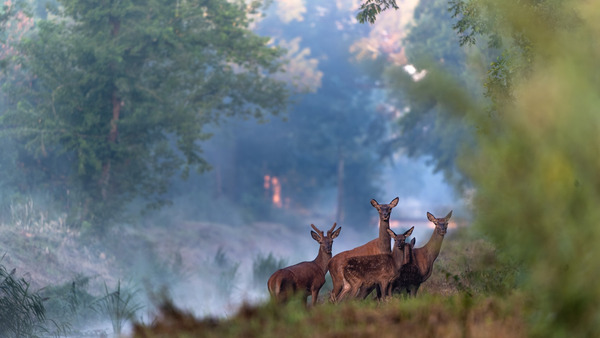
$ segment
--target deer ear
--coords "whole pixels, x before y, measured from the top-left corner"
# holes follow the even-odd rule
[[[395,238],[397,235],[392,230],[388,228],[389,229],[386,229],[388,233],[390,236]]]
[[[452,215],[452,211],[448,212],[450,213],[445,217],[446,220],[450,219],[450,218]]]
[[[311,235],[313,239],[320,243],[321,241],[321,236],[315,232],[313,231],[311,231]]]
[[[414,246],[416,242],[416,237],[413,237],[413,238],[410,243],[411,243],[411,246]]]
[[[332,233],[331,238],[332,239],[336,238],[336,236],[337,238],[341,230],[341,227],[340,227]]]
[[[373,199],[369,202],[371,202],[372,206],[378,209],[379,209],[379,203],[374,199]]]
[[[435,218],[431,213],[427,212],[427,217],[429,221],[434,222],[435,222],[436,219]]]
[[[412,227],[407,231],[404,233],[405,234],[403,235],[407,237],[411,235],[414,229],[414,226]]]
[[[390,206],[392,207],[396,207],[399,201],[399,198],[397,197],[395,198],[390,202]]]

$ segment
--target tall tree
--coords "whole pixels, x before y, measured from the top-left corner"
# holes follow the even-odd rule
[[[248,29],[259,2],[249,6],[243,1],[205,0],[97,1],[62,0],[58,17],[39,21],[35,34],[21,44],[22,67],[33,76],[29,86],[13,86],[8,94],[17,98],[2,120],[3,128],[11,130],[25,142],[30,156],[41,159],[49,157],[65,159],[70,165],[61,184],[62,193],[71,204],[71,220],[76,223],[89,220],[94,224],[105,224],[119,216],[131,200],[140,197],[154,204],[159,204],[172,174],[181,169],[185,175],[191,169],[206,170],[209,166],[201,155],[200,141],[211,136],[202,129],[206,124],[218,122],[221,116],[257,117],[285,110],[287,91],[285,84],[269,78],[281,68],[281,50],[268,45],[268,38],[259,36]]]

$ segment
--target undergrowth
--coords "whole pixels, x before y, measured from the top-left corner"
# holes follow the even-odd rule
[[[161,305],[159,318],[149,326],[138,324],[134,326],[134,337],[344,337],[394,337],[408,335],[412,337],[516,337],[527,336],[522,315],[527,300],[522,294],[514,293],[506,297],[472,297],[464,293],[459,293],[452,296],[427,295],[422,297],[408,299],[395,297],[381,303],[370,301],[351,301],[341,304],[321,304],[313,308],[306,309],[298,299],[282,306],[271,302],[258,306],[243,305],[236,315],[228,319],[219,319],[211,318],[197,319],[191,314],[180,310],[170,302],[166,302]]]

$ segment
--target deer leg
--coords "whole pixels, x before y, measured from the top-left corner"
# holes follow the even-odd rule
[[[311,292],[311,298],[312,296],[311,305],[314,307],[316,305],[318,296],[318,290],[313,289]]]
[[[345,283],[344,279],[340,280],[339,278],[333,276],[337,276],[337,274],[331,272],[330,270],[330,274],[332,281],[332,290],[330,294],[330,301],[335,302],[337,298],[339,298],[341,292]]]
[[[387,287],[386,293],[386,297],[391,297],[393,294],[392,286],[393,286],[390,282]]]
[[[418,284],[413,286],[412,296],[415,297],[416,297],[418,289],[419,289],[420,285],[421,284]]]
[[[357,286],[353,287],[351,294],[354,299],[355,297],[355,299],[359,297],[359,295],[364,288],[364,285],[355,285]]]
[[[367,288],[363,286],[362,286],[360,290],[360,294],[357,294],[357,298],[365,300],[363,299],[365,299],[370,295],[373,290],[374,287],[372,287]],[[378,287],[376,286],[375,286],[376,289]],[[378,290],[378,294],[379,296],[379,292]]]
[[[385,283],[380,283],[378,287],[379,287],[378,291],[378,298],[380,301],[385,300],[390,294],[391,296],[391,287],[390,283],[384,282]]]
[[[349,292],[350,292],[352,288],[350,284],[345,282],[341,291],[338,297],[337,298],[337,302],[341,302]]]

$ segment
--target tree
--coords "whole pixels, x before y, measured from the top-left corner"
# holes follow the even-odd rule
[[[412,158],[425,157],[435,170],[443,173],[446,179],[460,189],[469,185],[464,176],[460,173],[456,159],[463,147],[474,147],[473,127],[470,123],[455,112],[452,106],[448,106],[448,97],[443,95],[447,90],[439,91],[440,85],[450,76],[460,83],[461,88],[467,88],[472,94],[468,100],[472,100],[481,93],[479,78],[470,73],[467,63],[469,52],[460,46],[458,37],[452,28],[453,21],[446,0],[422,0],[414,10],[414,20],[403,43],[408,65],[388,64],[384,72],[389,102],[394,105],[398,115],[396,136],[390,142],[390,147],[395,150],[400,150]],[[411,70],[412,74],[407,73],[406,69]]]
[[[211,136],[202,128],[209,123],[218,123],[223,116],[258,117],[285,110],[287,91],[285,84],[269,78],[281,68],[281,50],[268,45],[268,39],[255,34],[248,29],[259,3],[255,2],[249,7],[242,1],[174,1],[69,1],[63,0],[57,19],[40,20],[35,33],[20,45],[23,55],[20,65],[32,76],[29,86],[13,86],[6,94],[16,98],[2,119],[2,127],[27,145],[26,154],[40,163],[51,157],[69,165],[51,179],[59,182],[58,196],[70,207],[71,223],[80,224],[85,220],[97,225],[105,225],[120,216],[131,200],[141,198],[156,206],[164,202],[161,197],[171,177],[180,169],[185,177],[190,169],[205,170],[210,166],[202,157],[202,149],[199,142]],[[42,171],[51,172],[57,167],[41,167]]]

